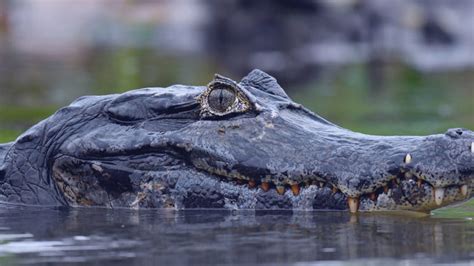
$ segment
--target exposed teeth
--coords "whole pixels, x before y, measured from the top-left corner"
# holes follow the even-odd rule
[[[411,163],[412,159],[412,156],[408,153],[407,153],[404,159],[404,163],[408,164]]]
[[[357,213],[359,205],[359,200],[358,198],[348,197],[348,203],[350,210],[351,213]]]
[[[254,179],[250,179],[248,182],[249,189],[250,188],[255,188],[256,187],[256,183]]]
[[[369,194],[371,195],[369,196],[372,201],[376,201],[377,199],[377,194],[373,192],[374,193]]]
[[[460,187],[460,191],[463,196],[467,196],[468,189],[467,185],[463,185]]]
[[[295,196],[299,195],[300,191],[300,188],[298,184],[293,184],[291,187],[291,189],[293,193],[294,197]]]
[[[441,205],[444,197],[444,190],[445,192],[444,188],[435,188],[434,193],[435,201],[437,205]]]
[[[397,179],[393,179],[392,182],[392,186],[396,187],[399,183],[400,185],[400,181]]]
[[[100,165],[96,164],[92,164],[91,167],[95,170],[101,173],[103,172],[103,169]]]
[[[267,182],[262,182],[261,185],[262,190],[266,192],[268,191],[270,187],[269,188],[269,183]]]
[[[285,187],[283,186],[276,186],[276,191],[277,189],[278,194],[283,195],[285,192]]]
[[[417,184],[418,188],[421,188],[423,181],[420,179],[418,179]]]

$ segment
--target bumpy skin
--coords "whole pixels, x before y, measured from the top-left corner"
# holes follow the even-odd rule
[[[297,209],[302,210],[325,209],[348,209],[348,200],[352,210],[406,210],[425,211],[467,199],[473,194],[474,160],[473,148],[474,132],[464,129],[450,129],[446,133],[421,137],[411,136],[373,136],[353,132],[335,125],[293,102],[273,78],[262,71],[254,70],[239,83],[219,76],[207,87],[177,85],[166,88],[146,88],[115,95],[82,97],[30,129],[12,143],[0,145],[0,200],[12,204],[67,206],[104,206],[108,207],[157,208]],[[227,87],[236,93],[236,104],[224,113],[217,112],[211,108],[207,97],[212,90],[220,86]]]

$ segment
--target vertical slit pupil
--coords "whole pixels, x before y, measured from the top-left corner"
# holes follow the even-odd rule
[[[225,90],[220,89],[222,90],[218,90],[220,91],[219,98],[219,103],[222,107],[224,104],[224,98],[223,91]]]
[[[214,89],[209,93],[208,98],[209,107],[215,111],[223,113],[224,112],[234,103],[236,97],[234,91],[230,89],[224,87],[219,87]]]

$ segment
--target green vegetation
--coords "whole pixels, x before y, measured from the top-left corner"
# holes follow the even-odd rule
[[[20,131],[10,130],[1,130],[0,133],[0,143],[3,143],[12,141],[21,133]]]
[[[14,106],[13,106],[0,106],[0,125],[13,124],[32,124],[37,122],[49,116],[55,112],[58,108],[57,106],[39,107]]]
[[[42,107],[30,107],[8,106],[0,106],[0,143],[12,141],[20,134],[25,130],[32,125],[49,116],[55,112],[59,108],[54,106]]]
[[[385,78],[382,85],[385,89],[371,88],[367,71],[364,66],[354,66],[343,69],[335,76],[330,77],[328,82],[319,80],[291,93],[293,99],[326,118],[342,126],[356,131],[373,134],[390,135],[419,135],[445,132],[448,128],[457,127],[474,128],[474,113],[473,96],[474,73],[423,74],[408,68],[395,65],[386,70]]]
[[[212,64],[200,58],[167,56],[161,54],[152,49],[122,48],[114,50],[101,51],[89,62],[88,67],[92,77],[91,89],[94,93],[103,94],[122,92],[132,89],[155,86],[166,86],[174,84],[178,81],[182,84],[191,84],[204,85],[208,83],[210,78],[214,73]]]
[[[3,254],[5,255],[0,255],[0,265],[6,266],[11,265],[17,265],[17,263],[15,263],[16,260],[14,256],[9,254]]]
[[[471,199],[471,200],[467,202],[457,206],[451,206],[446,208],[442,208],[434,211],[432,213],[434,217],[441,218],[463,218],[471,220],[469,221],[474,221],[474,199]]]

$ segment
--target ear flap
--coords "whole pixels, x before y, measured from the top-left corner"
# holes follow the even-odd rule
[[[258,69],[253,69],[247,76],[242,79],[240,83],[244,86],[250,86],[271,94],[286,98],[290,98],[288,96],[278,83],[276,79],[268,74]]]

